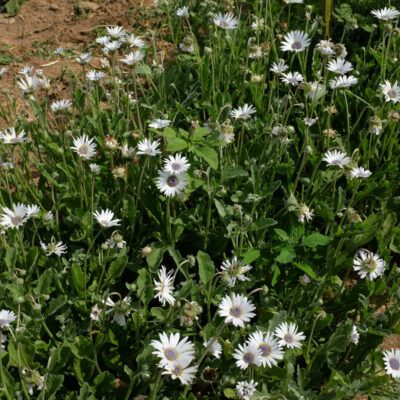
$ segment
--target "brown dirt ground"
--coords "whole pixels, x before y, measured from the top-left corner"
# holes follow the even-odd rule
[[[139,10],[154,10],[153,0],[91,0],[100,7],[88,13],[77,11],[77,0],[28,0],[23,5],[19,13],[14,17],[10,18],[0,13],[0,48],[6,48],[6,54],[12,54],[17,61],[5,66],[9,69],[1,80],[1,89],[9,89],[11,97],[20,97],[20,91],[15,84],[15,77],[24,65],[28,65],[43,69],[44,75],[49,78],[59,78],[61,70],[67,65],[73,70],[81,70],[80,66],[73,60],[66,60],[50,54],[59,46],[76,54],[84,51],[86,46],[96,38],[95,28],[107,25],[120,25],[132,33],[142,32],[154,27],[158,23],[157,18],[150,19],[142,16]],[[68,83],[56,81],[52,86],[52,97],[63,98],[63,92],[68,90]],[[168,45],[158,39],[157,44],[158,49],[167,52]],[[90,65],[99,67],[99,57],[94,57]],[[0,95],[0,102],[5,103],[5,97]],[[38,45],[42,50],[42,54],[38,55]],[[22,101],[18,101],[18,106],[23,106]],[[4,122],[0,122],[0,127],[4,127]],[[65,98],[70,98],[70,95],[65,94]]]

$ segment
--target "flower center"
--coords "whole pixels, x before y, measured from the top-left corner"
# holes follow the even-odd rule
[[[396,96],[396,92],[393,90],[389,90],[387,93],[387,95],[391,98],[395,98]]]
[[[283,339],[284,339],[285,342],[290,344],[294,342],[294,339],[292,335],[290,334],[285,334]]]
[[[374,259],[372,258],[368,258],[370,259],[365,260],[363,265],[363,269],[368,272],[372,272],[376,270],[377,266],[377,265]]]
[[[78,149],[78,151],[79,153],[85,155],[87,155],[89,150],[88,147],[89,146],[83,145]]]
[[[268,357],[272,352],[272,350],[270,346],[265,344],[263,344],[259,346],[259,348],[263,357]]]
[[[169,361],[176,361],[174,360],[178,359],[179,354],[178,353],[175,349],[171,348],[166,348],[168,349],[165,349],[164,353],[166,357]]]
[[[176,187],[179,183],[179,180],[177,176],[176,175],[172,175],[167,178],[167,182],[168,186],[172,187]]]
[[[179,365],[175,365],[172,371],[173,374],[177,376],[178,376],[182,375],[183,371],[183,370]]]
[[[229,314],[234,317],[237,318],[239,318],[241,316],[242,312],[241,308],[237,306],[232,306],[229,311]]]
[[[253,363],[254,359],[254,355],[251,353],[245,353],[243,356],[243,360],[248,364],[249,364]]]
[[[301,42],[297,42],[299,41],[295,42],[292,44],[292,49],[296,50],[301,49],[302,45]]]
[[[181,165],[178,163],[172,163],[171,166],[172,170],[177,171],[181,169]]]
[[[20,225],[22,222],[22,218],[19,216],[15,216],[11,218],[11,221],[13,225]]]
[[[399,370],[400,368],[400,364],[399,360],[398,360],[394,358],[392,359],[390,359],[389,362],[390,367],[394,370]]]

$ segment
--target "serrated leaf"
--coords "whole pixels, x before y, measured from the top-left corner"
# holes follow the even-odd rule
[[[186,141],[180,138],[176,137],[173,137],[168,139],[167,151],[174,152],[183,150],[187,148],[187,146],[188,146]]]

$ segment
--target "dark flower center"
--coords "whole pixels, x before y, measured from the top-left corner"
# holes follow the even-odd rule
[[[179,366],[178,365],[174,366],[174,367],[173,371],[172,371],[174,375],[180,376],[183,372],[183,369]]]
[[[285,334],[284,336],[284,340],[285,342],[290,344],[294,342],[294,339],[292,335],[290,334]]]
[[[390,359],[389,362],[390,367],[394,370],[399,370],[400,368],[400,364],[399,360],[398,360],[394,358],[392,359]]]
[[[167,178],[167,182],[168,186],[173,187],[175,187],[179,184],[179,180],[177,176],[175,175],[171,175]]]
[[[270,355],[272,351],[270,346],[265,344],[261,345],[260,344],[259,348],[261,352],[263,357],[266,357]]]
[[[88,147],[86,145],[82,145],[79,149],[80,150],[78,150],[80,154],[88,154]]]
[[[296,50],[301,49],[302,45],[301,42],[294,42],[292,45],[292,49]]]
[[[393,90],[389,90],[387,93],[390,98],[395,98],[396,96],[396,92]]]
[[[251,353],[245,353],[243,357],[243,360],[248,364],[249,364],[253,363],[254,359],[254,355]]]
[[[174,171],[176,171],[180,170],[181,166],[179,163],[173,163],[172,162],[171,167]]]
[[[236,306],[232,306],[230,309],[229,314],[234,317],[237,318],[239,318],[241,316],[242,312],[240,307]]]
[[[13,225],[18,225],[22,223],[22,218],[19,216],[15,216],[11,218],[11,221]]]
[[[164,353],[166,357],[169,361],[173,361],[177,359],[178,357],[178,353],[175,349],[171,348],[166,348],[168,349],[165,349]]]

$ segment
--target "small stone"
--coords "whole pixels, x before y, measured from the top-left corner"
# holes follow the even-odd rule
[[[15,18],[2,17],[1,19],[0,17],[0,24],[10,25],[15,23]]]
[[[58,5],[53,3],[54,4],[50,4],[49,9],[49,10],[54,11],[58,11],[60,8]]]
[[[88,12],[93,11],[94,11],[100,8],[100,5],[97,4],[92,2],[86,1],[82,1],[78,6],[78,8],[82,11]]]

